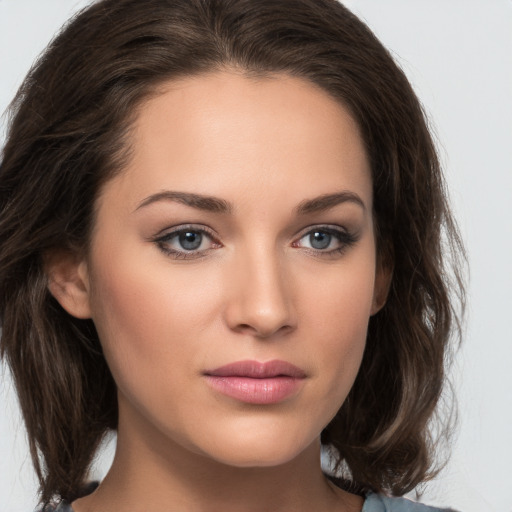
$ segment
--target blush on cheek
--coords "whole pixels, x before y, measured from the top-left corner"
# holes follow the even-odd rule
[[[366,344],[366,339],[373,293],[372,287],[365,281],[356,279],[345,283],[345,293],[341,294],[334,293],[324,304],[330,304],[330,315],[325,321],[325,328],[319,339],[320,353],[323,354],[322,363],[318,366],[331,373],[331,379],[326,379],[330,384],[330,388],[325,390],[323,401],[323,407],[331,408],[333,416],[342,404],[349,392],[358,373]]]

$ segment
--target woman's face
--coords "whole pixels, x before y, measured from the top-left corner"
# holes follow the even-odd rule
[[[133,131],[131,159],[126,169],[105,185],[98,200],[97,219],[88,258],[79,267],[88,298],[81,315],[93,318],[119,392],[119,434],[159,448],[174,446],[233,466],[270,466],[291,460],[314,443],[345,400],[361,364],[369,318],[379,308],[386,278],[377,273],[372,213],[372,186],[369,166],[358,128],[348,111],[322,90],[301,79],[276,74],[273,78],[252,79],[230,72],[219,72],[167,83],[161,94],[142,105]],[[286,362],[296,369],[280,364],[260,365],[272,361]],[[214,371],[242,360],[245,364]]]

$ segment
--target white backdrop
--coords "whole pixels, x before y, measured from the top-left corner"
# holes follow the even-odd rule
[[[465,512],[511,512],[512,450],[510,443],[512,432],[512,339],[509,316],[512,310],[512,0],[349,0],[344,3],[366,21],[395,56],[411,80],[435,126],[456,212],[466,243],[470,260],[469,316],[463,348],[458,357],[453,377],[456,384],[460,410],[459,433],[450,463],[438,479],[427,487],[424,501],[456,508]],[[64,21],[88,1],[82,0],[0,0],[0,112],[4,111],[32,62]],[[36,503],[36,488],[18,409],[9,377],[3,368],[0,377],[0,512],[30,512]],[[99,476],[108,463],[108,456],[97,465]],[[4,123],[0,127],[0,145],[3,140]]]

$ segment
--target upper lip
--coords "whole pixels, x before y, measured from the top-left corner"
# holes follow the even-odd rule
[[[280,376],[285,376],[297,378],[303,378],[306,376],[305,372],[293,364],[280,360],[274,360],[266,362],[261,362],[250,360],[244,360],[231,363],[212,370],[206,370],[205,375],[225,377],[230,376],[235,376],[255,378],[268,378]]]

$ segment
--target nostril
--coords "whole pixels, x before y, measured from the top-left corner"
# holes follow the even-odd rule
[[[277,328],[270,326],[266,327],[261,325],[257,327],[249,324],[239,324],[235,329],[237,332],[253,336],[257,338],[265,339],[273,336],[285,334],[287,332],[293,330],[292,325],[283,325]]]

